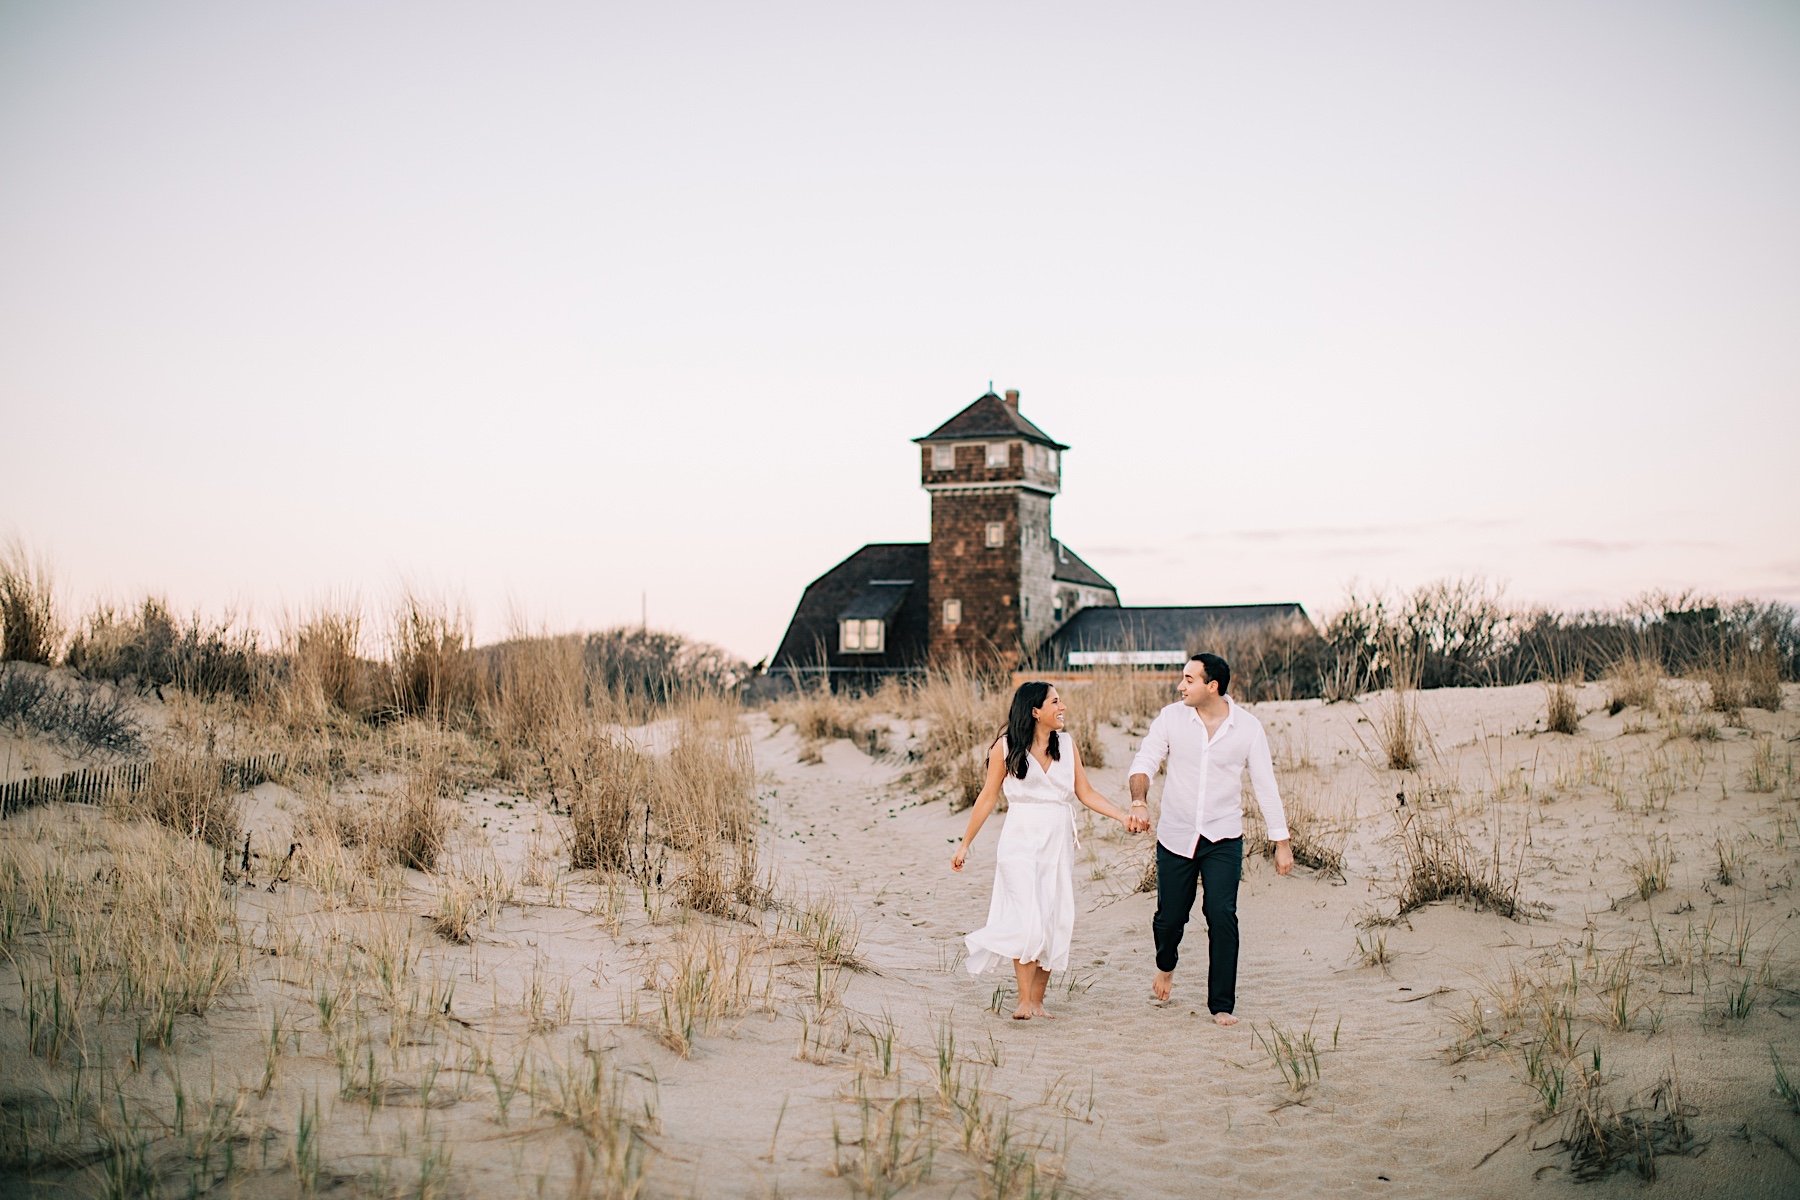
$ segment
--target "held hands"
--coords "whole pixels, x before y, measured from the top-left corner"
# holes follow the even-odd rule
[[[1136,833],[1148,831],[1150,827],[1150,823],[1147,806],[1139,805],[1132,805],[1121,821],[1128,833]]]

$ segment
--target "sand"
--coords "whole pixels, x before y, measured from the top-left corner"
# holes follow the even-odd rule
[[[562,866],[560,813],[497,789],[464,794],[456,864],[505,876],[512,896],[477,921],[471,945],[453,945],[429,930],[439,885],[418,871],[355,904],[294,884],[240,891],[239,916],[260,950],[246,983],[194,1018],[123,1087],[145,1097],[179,1071],[189,1089],[237,1104],[243,1143],[217,1194],[571,1195],[585,1140],[542,1099],[495,1100],[509,1071],[602,1062],[644,1132],[644,1195],[827,1197],[847,1194],[1153,1196],[1523,1196],[1567,1191],[1576,1165],[1561,1143],[1577,1110],[1683,1114],[1691,1150],[1655,1156],[1650,1182],[1627,1167],[1589,1186],[1595,1195],[1785,1197],[1800,1194],[1800,1117],[1777,1092],[1773,1052],[1800,1081],[1799,787],[1800,689],[1788,687],[1782,712],[1745,711],[1737,724],[1698,710],[1606,713],[1605,685],[1585,687],[1576,735],[1543,733],[1543,687],[1431,691],[1414,698],[1427,733],[1417,771],[1382,764],[1378,728],[1394,696],[1252,705],[1273,736],[1283,789],[1346,830],[1342,874],[1300,867],[1287,879],[1253,856],[1242,885],[1239,1026],[1216,1028],[1204,1009],[1204,930],[1196,910],[1170,1005],[1150,1003],[1152,895],[1137,890],[1153,841],[1084,815],[1072,968],[1050,982],[1050,1020],[1011,1021],[1011,975],[971,978],[961,966],[961,935],[984,920],[1000,815],[988,824],[959,876],[947,864],[967,817],[910,785],[906,749],[931,733],[898,721],[890,752],[875,758],[847,740],[808,748],[763,712],[746,715],[765,815],[763,869],[789,910],[828,897],[855,918],[857,969],[833,968],[778,931],[779,912],[749,922],[702,918]],[[387,1035],[383,1061],[397,1084],[379,1110],[346,1088],[315,1002],[323,945],[376,946],[404,944],[440,1018]],[[1411,812],[1458,829],[1517,884],[1526,920],[1447,900],[1397,914],[1399,795]],[[683,940],[710,935],[722,946],[762,939],[750,1000],[696,1033],[685,1056],[658,1039],[655,1019]],[[33,1086],[52,1093],[68,1068],[25,1053],[20,980],[0,978],[0,1039],[11,1106]],[[293,830],[301,796],[267,783],[246,800],[256,843],[275,854]],[[13,1166],[0,1193],[99,1194],[102,1168]],[[0,838],[53,843],[106,820],[77,805],[0,823]],[[1095,786],[1121,799],[1135,731],[1107,725]],[[1532,1048],[1564,1080],[1554,1113],[1531,1077]],[[1633,866],[1670,853],[1666,886],[1643,897]],[[1270,1049],[1311,1038],[1296,1087]],[[1541,1048],[1544,1005],[1562,1005],[1564,1045]],[[1652,1093],[1669,1076],[1680,1098],[1652,1108]],[[271,1022],[283,1047],[269,1080]]]

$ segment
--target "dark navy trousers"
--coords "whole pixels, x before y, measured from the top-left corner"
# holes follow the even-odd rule
[[[1237,898],[1242,871],[1243,841],[1241,837],[1212,841],[1201,836],[1192,859],[1175,853],[1157,843],[1157,907],[1153,920],[1157,970],[1173,972],[1179,960],[1178,949],[1199,890],[1209,943],[1208,1006],[1211,1013],[1230,1013],[1234,1010],[1239,941]]]

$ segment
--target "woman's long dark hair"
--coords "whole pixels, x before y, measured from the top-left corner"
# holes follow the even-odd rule
[[[1006,761],[1008,773],[1021,780],[1027,777],[1029,766],[1028,754],[1035,735],[1036,722],[1032,711],[1044,706],[1052,685],[1041,681],[1029,681],[1019,686],[1012,698],[1005,736],[1008,742]],[[1047,752],[1052,761],[1059,760],[1058,733],[1052,729],[1048,738]]]

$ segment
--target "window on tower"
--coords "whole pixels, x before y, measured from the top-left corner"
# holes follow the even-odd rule
[[[986,465],[990,468],[1004,468],[1009,465],[1010,457],[1010,444],[1005,442],[994,442],[986,444]]]
[[[931,446],[931,469],[935,471],[944,471],[953,470],[955,466],[955,444],[940,444]]]
[[[958,625],[962,618],[962,606],[959,599],[946,599],[943,605],[943,623],[947,626]]]
[[[985,543],[988,548],[1002,547],[1005,543],[1005,522],[987,522],[985,529]]]

